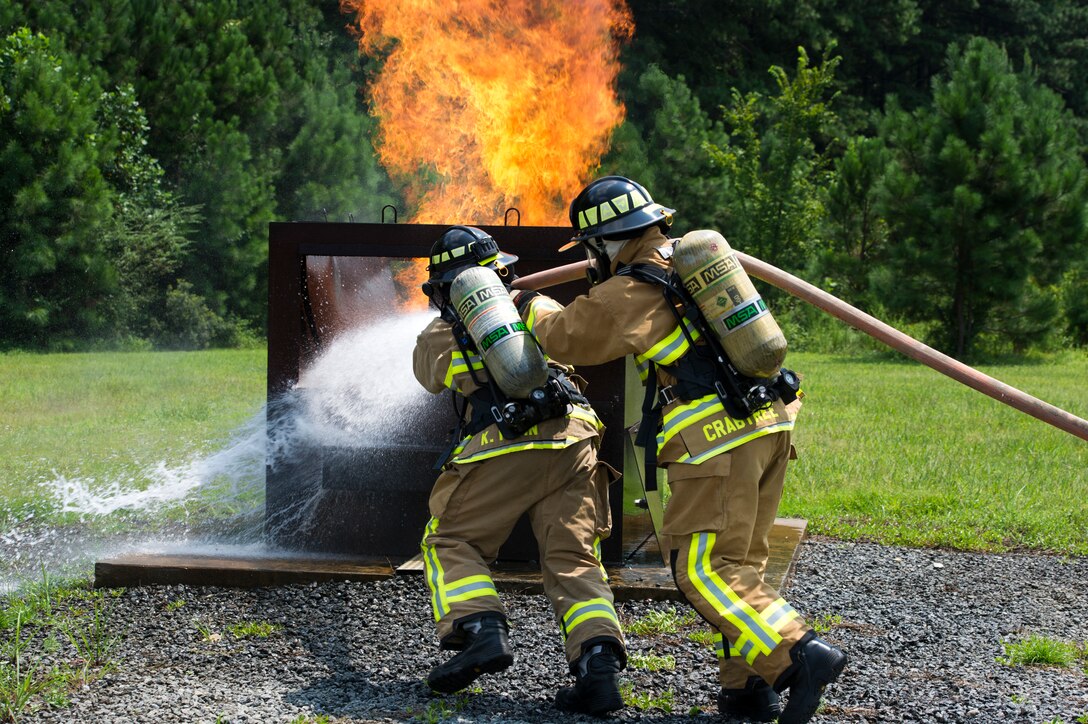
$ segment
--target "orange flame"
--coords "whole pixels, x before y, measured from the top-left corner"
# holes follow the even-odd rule
[[[361,52],[384,57],[384,65],[369,91],[372,109],[380,124],[378,155],[391,176],[405,185],[405,197],[417,223],[500,223],[507,208],[518,207],[526,225],[567,224],[566,205],[584,184],[607,149],[611,130],[623,120],[624,110],[614,91],[620,43],[634,31],[630,14],[622,0],[340,0],[343,12],[354,12]]]
[[[410,311],[418,311],[424,309],[428,306],[428,300],[421,290],[422,285],[430,277],[427,269],[428,259],[411,259],[404,262],[394,262],[392,266],[393,279],[397,287],[398,295],[397,307]]]

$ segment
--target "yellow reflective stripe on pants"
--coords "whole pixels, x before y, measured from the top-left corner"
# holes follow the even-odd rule
[[[444,599],[443,570],[434,547],[427,543],[427,538],[438,530],[439,519],[432,517],[425,528],[425,532],[421,544],[425,569],[425,579],[431,591],[431,602],[433,612],[436,622],[449,612],[448,602]]]
[[[421,548],[423,555],[426,582],[431,592],[432,608],[436,622],[451,611],[449,604],[483,596],[499,596],[493,581],[487,574],[470,576],[449,583],[445,582],[445,574],[435,548],[427,542],[429,537],[438,531],[439,519],[432,517],[426,526]]]
[[[799,613],[789,604],[783,598],[779,598],[766,608],[761,614],[762,618],[773,628],[777,631],[781,631],[787,622],[798,617]]]
[[[769,654],[781,640],[781,636],[746,602],[731,589],[713,570],[710,563],[710,553],[716,539],[716,534],[703,532],[693,535],[688,557],[688,574],[691,581],[702,597],[725,619],[741,631],[741,638],[747,637],[750,646],[748,652],[738,646],[746,661],[751,664],[759,653]]]
[[[452,603],[482,596],[492,596],[499,597],[494,583],[490,576],[483,574],[482,575],[470,576],[444,585],[446,603]]]
[[[596,618],[606,618],[614,622],[619,626],[618,618],[612,603],[603,598],[594,598],[573,605],[562,618],[562,632],[564,641],[576,627],[585,621]]]
[[[601,540],[599,536],[594,537],[593,549],[594,557],[596,558],[602,575],[602,580],[608,582],[608,575],[602,561],[601,552]]]
[[[722,659],[726,658],[725,649],[725,640],[723,634],[716,632],[712,637],[715,654],[717,658]]]
[[[740,657],[747,657],[753,650],[753,645],[750,639],[746,634],[741,636],[738,640],[736,645],[728,644],[723,635],[719,631],[713,635],[714,648],[716,656],[720,659]],[[728,657],[726,652],[728,649]]]

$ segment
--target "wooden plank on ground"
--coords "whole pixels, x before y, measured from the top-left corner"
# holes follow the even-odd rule
[[[95,562],[95,587],[104,588],[183,584],[200,586],[249,587],[268,586],[338,580],[363,581],[383,580],[394,576],[393,566],[388,562],[361,561],[356,559],[300,556],[268,557],[244,553],[217,555],[192,555],[179,552],[130,554]]]
[[[252,587],[339,580],[360,581],[384,580],[395,575],[422,574],[425,569],[420,555],[401,563],[322,554],[258,555],[247,549],[233,550],[226,546],[215,555],[187,553],[183,551],[129,554],[98,561],[95,566],[95,587],[104,588],[183,584],[201,586]],[[681,600],[669,569],[660,565],[639,564],[606,567],[616,600]],[[765,579],[778,589],[783,588],[792,572],[797,547],[805,534],[806,520],[778,518],[770,535],[770,554]],[[510,592],[537,594],[543,591],[539,567],[534,564],[500,562],[493,566],[492,574],[498,589]]]

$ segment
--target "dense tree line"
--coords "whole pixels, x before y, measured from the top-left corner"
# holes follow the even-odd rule
[[[247,330],[259,332],[264,320],[267,222],[331,215],[370,217],[395,198],[374,158],[355,45],[335,2],[304,0],[208,0],[162,3],[111,0],[75,3],[54,0],[0,3],[0,275],[0,335],[5,345],[69,348],[95,342],[186,347],[235,343]]]
[[[637,177],[662,201],[679,209],[676,232],[712,225],[745,250],[787,269],[959,356],[1088,343],[1088,190],[1084,163],[1088,105],[1088,9],[1076,0],[799,0],[628,0],[636,31],[624,47],[619,89],[628,111],[601,169]],[[186,0],[179,2],[12,0],[0,5],[0,347],[72,349],[90,345],[184,347],[234,344],[264,328],[266,224],[272,220],[322,218],[373,220],[399,196],[374,158],[375,128],[361,91],[379,59],[360,59],[337,0]]]
[[[1085,147],[1088,104],[1088,7],[1077,0],[934,0],[668,1],[630,0],[638,31],[625,56],[623,86],[629,114],[603,167],[644,177],[658,200],[679,208],[678,229],[715,226],[744,249],[811,280],[872,313],[911,326],[911,332],[956,356],[1088,344],[1088,234]],[[697,31],[676,17],[700,17]]]

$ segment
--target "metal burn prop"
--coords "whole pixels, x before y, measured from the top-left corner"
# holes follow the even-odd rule
[[[448,432],[455,422],[448,395],[434,395],[423,421],[389,426],[381,445],[341,446],[314,444],[266,469],[266,531],[271,543],[294,550],[345,554],[377,560],[404,561],[418,553],[421,534],[428,517],[427,496],[437,476],[434,463],[448,444]],[[379,223],[271,223],[269,230],[268,416],[270,429],[286,408],[273,402],[288,396],[306,396],[306,386],[300,382],[308,368],[331,341],[396,306],[425,299],[419,291],[421,263],[446,225]],[[623,450],[625,365],[619,362],[578,371],[588,381],[588,399],[612,434],[605,437],[600,457],[619,469],[623,469]],[[518,255],[517,273],[530,274],[551,268],[565,261],[557,250],[570,234],[566,227],[479,226],[498,240],[503,250]],[[623,492],[617,482],[611,497],[613,535],[601,544],[605,564],[619,564],[645,540],[645,531],[624,532]],[[500,552],[500,561],[535,561],[536,545],[526,518],[522,520]],[[358,284],[384,282],[389,298],[381,305],[363,303],[352,291]],[[584,282],[561,285],[550,291],[563,303],[584,291]]]

